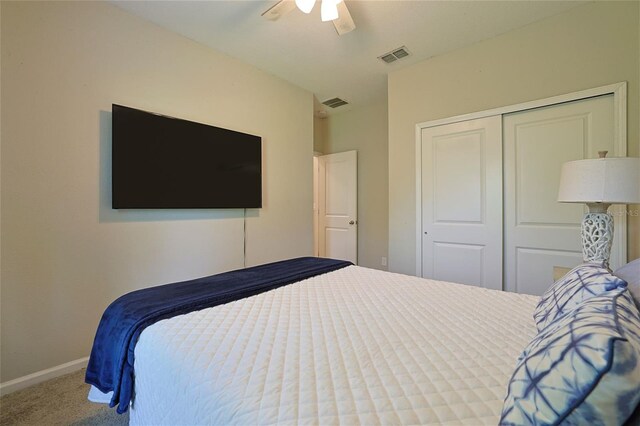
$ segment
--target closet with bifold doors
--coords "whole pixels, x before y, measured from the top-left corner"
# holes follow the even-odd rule
[[[610,157],[626,157],[626,82],[585,91],[472,114],[418,124],[416,128],[416,265],[416,276],[522,293],[541,295],[558,274],[582,262],[580,227],[586,205],[556,202],[562,164],[568,161],[598,157],[598,151],[608,151]],[[611,206],[615,229],[611,261],[614,268],[626,261],[626,216],[624,206]]]

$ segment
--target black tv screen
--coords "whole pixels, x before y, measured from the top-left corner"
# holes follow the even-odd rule
[[[112,203],[113,209],[155,209],[172,208],[176,209],[209,208],[258,208],[262,206],[261,153],[261,137],[180,119],[160,115],[114,104],[112,111]]]

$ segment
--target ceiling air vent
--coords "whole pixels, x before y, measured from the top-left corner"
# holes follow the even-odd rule
[[[344,100],[336,97],[323,102],[321,103],[325,105],[332,108],[336,108],[347,104],[349,103]]]
[[[393,50],[378,57],[378,58],[386,63],[391,63],[396,61],[396,60],[404,58],[410,55],[410,53],[405,46],[401,47]]]

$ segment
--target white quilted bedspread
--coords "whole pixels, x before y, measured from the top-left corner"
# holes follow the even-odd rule
[[[536,331],[531,314],[539,298],[417,278],[354,266],[343,269],[235,302],[160,321],[143,332],[135,350],[135,395],[130,420],[132,424],[163,424],[180,425],[211,424],[394,424],[497,424],[506,388],[518,355]]]

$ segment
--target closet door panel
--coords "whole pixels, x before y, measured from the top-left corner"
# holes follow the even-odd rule
[[[422,265],[423,277],[497,289],[502,289],[502,153],[501,116],[491,117],[423,129],[421,143],[422,160],[421,193],[422,209]]]
[[[554,268],[570,268],[582,262],[580,226],[585,209],[583,204],[557,203],[557,194],[562,163],[587,158],[597,158],[599,150],[609,150],[610,156],[614,156],[613,96],[609,95],[504,115],[503,120],[504,150],[505,242],[505,290],[538,295],[543,293],[553,281]]]

